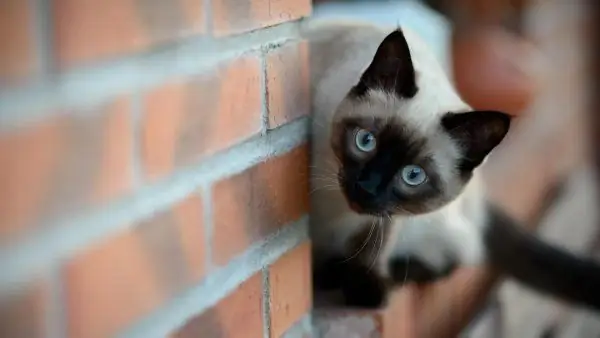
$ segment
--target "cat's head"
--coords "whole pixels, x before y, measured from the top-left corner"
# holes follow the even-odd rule
[[[331,146],[340,163],[338,177],[340,186],[351,208],[360,214],[419,214],[434,211],[455,199],[472,177],[472,172],[501,141],[509,130],[510,116],[502,112],[488,111],[474,111],[460,99],[448,81],[441,67],[434,61],[431,53],[419,46],[410,46],[403,31],[399,29],[390,34],[381,42],[370,64],[336,110],[331,127]]]

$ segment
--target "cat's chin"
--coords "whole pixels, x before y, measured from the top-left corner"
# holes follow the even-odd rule
[[[352,200],[346,195],[344,194],[348,208],[353,212],[360,215],[366,215],[379,217],[381,216],[385,216],[389,214],[390,213],[385,210],[384,210],[373,208],[367,208]]]
[[[352,202],[348,202],[348,206],[351,211],[359,215],[364,216],[370,216],[378,218],[390,218],[396,216],[406,217],[418,215],[418,214],[411,212],[407,210],[396,208],[392,211],[388,210],[371,210],[363,208],[356,204]]]
[[[357,203],[352,202],[348,202],[348,205],[351,210],[357,214],[361,215],[365,215],[377,217],[386,217],[391,216],[391,213],[387,212],[388,211],[375,210],[371,210],[360,207]]]

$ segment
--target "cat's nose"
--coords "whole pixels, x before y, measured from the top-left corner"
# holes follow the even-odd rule
[[[359,181],[356,185],[357,189],[361,192],[366,193],[373,196],[375,195],[375,190],[374,186],[368,184],[368,182],[363,182]]]
[[[356,183],[357,188],[362,192],[368,193],[369,195],[374,196],[377,194],[377,189],[381,181],[380,177],[377,175],[371,175],[367,177],[359,180]]]

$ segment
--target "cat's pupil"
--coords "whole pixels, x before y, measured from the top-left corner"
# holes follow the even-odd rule
[[[419,185],[425,182],[427,176],[424,170],[420,167],[416,165],[407,165],[402,170],[402,180],[407,184],[413,186]]]
[[[419,176],[420,172],[419,170],[415,168],[416,169],[412,169],[409,174],[409,178],[412,180],[413,180]]]
[[[375,150],[376,144],[376,138],[372,133],[367,130],[363,129],[358,129],[355,133],[355,144],[358,149],[363,152],[370,152]]]

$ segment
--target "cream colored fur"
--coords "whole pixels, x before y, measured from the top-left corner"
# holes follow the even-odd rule
[[[333,119],[342,116],[389,116],[400,113],[402,120],[429,137],[433,143],[448,146],[449,136],[438,132],[440,115],[445,112],[458,112],[470,110],[469,106],[458,96],[434,55],[416,34],[403,27],[403,31],[410,48],[419,90],[414,98],[403,100],[379,91],[370,90],[368,103],[358,104],[345,99],[347,92],[358,82],[361,75],[370,63],[379,44],[396,27],[382,28],[359,22],[324,21],[308,20],[303,27],[303,34],[310,44],[313,126],[311,217],[311,232],[317,261],[339,252],[351,257],[352,252],[345,252],[348,240],[366,224],[375,222],[373,216],[355,214],[349,207],[337,184],[336,175],[339,165],[332,151],[329,138]],[[479,225],[484,224],[483,193],[480,175],[476,170],[473,178],[458,198],[444,207],[432,213],[409,217],[393,217],[393,230],[387,239],[380,238],[381,248],[373,257],[373,265],[383,274],[387,273],[387,262],[390,256],[408,252],[415,253],[436,268],[443,269],[448,262],[446,254],[451,251],[462,264],[477,264],[484,259]],[[454,175],[451,160],[437,157],[436,162],[444,168],[440,171],[443,178]]]

